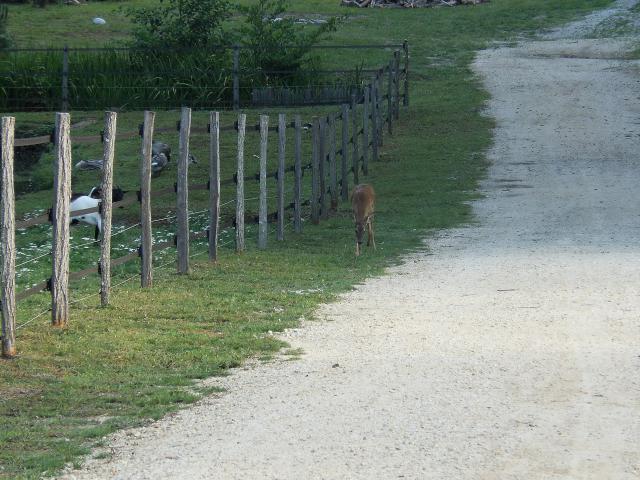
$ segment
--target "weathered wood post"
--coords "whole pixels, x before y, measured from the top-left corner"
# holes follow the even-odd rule
[[[400,94],[400,51],[396,50],[394,53],[394,116],[397,121],[399,118]]]
[[[341,193],[342,201],[347,201],[349,194],[348,169],[348,155],[349,133],[349,105],[345,104],[342,104],[342,124],[341,169]]]
[[[409,106],[409,45],[407,40],[404,40],[403,44],[404,56],[404,74],[405,72],[404,81],[404,93],[403,106]]]
[[[2,356],[6,358],[13,358],[17,353],[15,340],[16,320],[15,277],[15,212],[14,179],[14,147],[15,117],[2,117],[1,126],[1,143],[0,218],[0,236],[2,260],[1,296],[2,318]]]
[[[319,124],[319,154],[318,152],[319,160],[319,193],[320,215],[322,220],[328,218],[328,213],[326,197],[326,170],[327,159],[326,150],[327,117],[321,117]]]
[[[189,223],[188,200],[188,181],[189,153],[189,141],[191,125],[191,109],[187,107],[183,107],[181,111],[179,145],[178,173],[176,190],[177,196],[176,214],[177,218],[177,274],[189,274],[190,270],[189,263],[190,238]]]
[[[141,179],[140,188],[141,218],[141,288],[147,288],[151,287],[153,282],[152,261],[152,247],[153,241],[152,234],[151,211],[151,176],[152,148],[155,116],[155,112],[149,111],[144,111],[144,119],[143,134],[141,156]]]
[[[278,118],[279,120],[278,128],[279,144],[278,151],[279,155],[278,159],[277,188],[278,201],[277,202],[277,240],[284,241],[285,210],[285,199],[284,195],[285,181],[286,144],[286,115],[281,113]]]
[[[311,219],[313,224],[319,224],[320,214],[320,206],[319,202],[320,196],[319,190],[320,186],[320,181],[319,177],[320,173],[320,122],[318,117],[314,117],[312,121],[312,181],[311,204]]]
[[[295,115],[294,119],[295,137],[295,160],[294,169],[295,173],[294,196],[294,228],[296,233],[302,233],[302,217],[301,213],[302,195],[302,121],[300,115]]]
[[[362,140],[363,150],[362,170],[364,175],[368,175],[369,149],[369,114],[370,92],[370,85],[365,85],[364,90],[363,113],[363,136]]]
[[[239,73],[240,51],[240,46],[237,44],[233,44],[233,65],[232,69],[233,81],[233,107],[234,111],[239,110],[240,106],[240,90]]]
[[[68,86],[69,80],[69,49],[66,44],[63,49],[62,81],[61,89],[62,103],[62,112],[69,112],[69,90]]]
[[[377,107],[376,106],[378,121],[377,127],[378,131],[378,144],[381,148],[383,146],[384,134],[384,125],[383,96],[383,84],[384,82],[383,77],[384,69],[380,69],[376,75],[376,79]]]
[[[244,214],[244,150],[246,123],[246,114],[238,114],[238,121],[237,157],[236,186],[236,222],[235,238],[236,252],[240,253],[244,251],[245,247]]]
[[[104,133],[103,162],[102,179],[101,183],[102,199],[100,206],[102,221],[100,266],[101,286],[100,294],[101,298],[101,305],[105,308],[109,303],[111,280],[111,242],[112,220],[112,199],[113,177],[113,165],[115,153],[117,118],[117,113],[113,112],[105,112],[104,119]]]
[[[260,148],[259,171],[259,217],[258,240],[258,248],[263,249],[267,247],[268,214],[267,207],[267,181],[266,183],[267,165],[268,137],[269,119],[267,115],[260,115]]]
[[[389,63],[388,67],[387,94],[387,112],[388,132],[391,136],[393,133],[393,77],[393,73],[394,59],[392,58]]]
[[[54,177],[53,241],[53,254],[51,283],[52,303],[52,325],[62,327],[68,323],[69,313],[69,298],[68,294],[69,276],[69,229],[71,186],[71,168],[70,117],[68,113],[56,113],[55,142],[56,155]]]
[[[358,138],[359,134],[358,129],[357,102],[356,92],[352,92],[351,99],[352,121],[352,167],[354,186],[359,184],[359,155]]]
[[[371,145],[372,147],[372,160],[377,162],[378,158],[378,125],[377,90],[377,82],[374,76],[371,80],[371,121],[372,129],[371,127],[372,137]]]
[[[213,262],[217,262],[218,256],[219,220],[220,214],[220,146],[219,137],[220,127],[219,112],[210,112],[209,128],[210,130],[210,150],[209,154],[210,158],[209,179],[209,236],[208,240],[209,248],[209,260]]]
[[[336,128],[335,115],[334,113],[330,113],[328,118],[329,122],[328,126],[329,130],[329,182],[331,210],[336,211],[338,206],[338,191],[337,168],[336,159],[337,141]]]

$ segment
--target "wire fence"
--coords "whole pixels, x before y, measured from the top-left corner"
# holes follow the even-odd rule
[[[106,104],[118,110],[172,109],[187,105],[194,109],[222,110],[256,106],[290,106],[339,104],[349,100],[350,93],[358,89],[367,78],[377,73],[378,69],[360,64],[336,69],[293,66],[286,68],[253,65],[250,47],[239,45],[218,45],[207,49],[72,48],[44,49],[5,49],[0,57],[0,112],[36,111],[101,110]],[[322,45],[312,47],[312,51],[361,49],[385,51],[402,48],[408,55],[408,43],[400,45],[388,44],[356,45]],[[285,45],[280,48],[297,48]],[[362,56],[357,57],[362,63]]]
[[[287,228],[300,234],[303,217],[315,225],[328,218],[342,200],[347,201],[348,186],[358,184],[360,175],[367,175],[369,161],[376,161],[385,130],[390,134],[399,115],[401,101],[408,106],[408,61],[401,69],[399,51],[395,51],[390,64],[380,69],[370,82],[361,86],[359,93],[352,92],[349,104],[343,102],[341,111],[303,121],[299,114],[289,124],[284,113],[279,114],[276,126],[269,127],[269,117],[262,114],[259,125],[246,125],[246,114],[240,113],[234,125],[220,125],[218,112],[210,112],[210,123],[205,127],[191,126],[191,108],[183,108],[177,127],[180,133],[180,150],[176,182],[173,187],[151,190],[151,145],[153,134],[167,129],[154,129],[154,112],[145,112],[145,120],[137,132],[116,132],[112,127],[116,113],[105,113],[105,133],[80,139],[104,142],[102,191],[110,191],[113,178],[113,153],[117,139],[141,135],[142,145],[140,189],[117,202],[100,202],[99,206],[69,212],[70,182],[54,181],[56,204],[50,212],[15,223],[12,182],[0,181],[0,194],[3,272],[2,299],[2,336],[3,356],[15,356],[15,332],[51,311],[53,325],[66,325],[70,307],[100,295],[102,305],[107,305],[110,290],[139,278],[142,286],[151,286],[152,271],[174,265],[178,273],[188,274],[190,259],[207,253],[210,259],[217,259],[219,248],[233,244],[237,252],[245,250],[245,233],[257,234],[258,248],[266,248],[267,235],[282,241]],[[69,273],[69,220],[84,215],[98,215],[104,223],[115,207],[139,205],[140,221],[123,227],[100,240],[101,252],[99,264]],[[21,262],[18,267],[51,256],[52,277],[15,294],[15,229],[52,223],[53,239],[51,250]],[[198,133],[209,135],[210,140],[209,179],[207,183],[190,184],[187,179],[189,137]],[[57,113],[55,134],[40,141],[54,142],[56,150],[55,175],[62,178],[71,167],[70,145],[79,137],[70,135],[70,114]],[[41,311],[16,327],[15,303],[43,291],[51,291],[52,307]],[[220,179],[220,132],[233,132],[237,137],[237,157],[236,174]],[[2,178],[12,173],[14,147],[21,139],[13,139],[13,117],[2,117]],[[252,132],[260,135],[259,171],[246,174],[244,161],[245,137]],[[97,273],[101,281],[100,290],[69,301],[69,281],[81,279]],[[128,254],[112,259],[108,246],[113,238],[139,228],[138,245],[132,246]],[[173,195],[176,200],[176,211],[153,219],[151,200]],[[112,285],[110,269],[139,260],[140,271]],[[189,191],[209,190],[207,208],[187,209]],[[270,133],[277,135],[277,170],[267,171],[267,144]],[[153,236],[152,226],[165,222],[175,225],[175,230]],[[235,195],[221,203],[221,186],[235,188]],[[311,162],[303,161],[302,141],[310,141]],[[245,184],[256,182],[259,195],[246,195]],[[206,242],[206,247],[190,252],[188,247],[195,241]],[[293,149],[286,148],[288,130],[295,145]],[[165,262],[160,259],[175,248],[176,255]],[[277,210],[269,212],[267,206],[275,201]],[[92,241],[73,246],[79,248],[96,243]],[[250,204],[258,200],[257,215]],[[303,136],[302,131],[311,129],[312,136]],[[219,241],[231,232],[234,237]],[[247,228],[247,224],[255,224],[256,228]]]

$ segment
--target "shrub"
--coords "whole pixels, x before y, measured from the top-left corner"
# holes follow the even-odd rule
[[[249,47],[248,60],[250,67],[267,72],[289,71],[294,72],[299,70],[312,60],[309,54],[312,46],[329,33],[336,30],[337,21],[335,17],[317,27],[306,27],[296,23],[294,18],[284,16],[288,4],[288,0],[259,0],[256,4],[246,7],[239,7],[245,15],[245,20],[240,30],[244,45]]]
[[[134,33],[136,46],[148,48],[199,48],[224,43],[226,31],[223,24],[231,16],[231,5],[229,0],[168,0],[166,5],[155,7],[130,8],[126,11],[136,26]]]
[[[2,49],[10,47],[12,43],[7,31],[8,9],[6,5],[0,5],[0,49]]]

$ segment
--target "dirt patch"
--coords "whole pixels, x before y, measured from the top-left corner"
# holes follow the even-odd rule
[[[11,400],[15,399],[35,396],[40,394],[42,391],[41,389],[31,388],[5,387],[3,387],[2,394],[2,400]]]

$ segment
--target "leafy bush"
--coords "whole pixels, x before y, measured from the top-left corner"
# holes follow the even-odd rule
[[[313,61],[309,54],[312,47],[327,34],[336,30],[337,21],[335,17],[317,27],[309,28],[296,23],[295,19],[284,15],[288,5],[288,0],[259,0],[256,4],[246,7],[240,7],[241,11],[246,15],[244,24],[240,28],[241,36],[244,45],[248,47],[247,59],[250,67],[274,74],[284,71],[294,72]]]
[[[224,43],[226,31],[223,24],[231,15],[231,4],[229,0],[168,0],[166,6],[131,8],[126,11],[136,26],[134,33],[136,46],[148,48],[200,48]]]
[[[0,49],[2,49],[10,47],[12,43],[10,38],[6,29],[8,17],[8,9],[6,5],[0,5]]]

